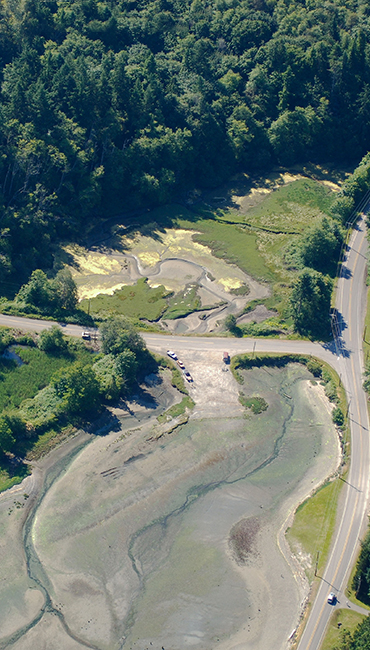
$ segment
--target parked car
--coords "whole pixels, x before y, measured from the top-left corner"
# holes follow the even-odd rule
[[[184,373],[186,379],[189,383],[193,382],[193,379],[190,373],[188,371]]]
[[[89,331],[83,331],[81,337],[82,335],[82,338],[86,340],[90,340],[91,339],[91,335]]]
[[[230,362],[230,356],[228,352],[224,352],[223,355],[223,361],[225,364],[229,364]]]
[[[330,592],[330,593],[327,600],[328,604],[335,605],[337,600],[336,595],[335,596],[334,592]]]
[[[182,361],[178,359],[177,362],[178,366],[183,370],[185,370],[185,366],[183,362]]]
[[[175,360],[177,360],[178,357],[177,357],[176,353],[170,350],[168,350],[167,353],[167,355],[171,358]]]

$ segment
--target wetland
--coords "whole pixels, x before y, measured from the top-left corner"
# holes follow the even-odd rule
[[[338,441],[326,400],[305,367],[293,363],[282,369],[260,368],[244,371],[243,393],[261,396],[269,406],[264,412],[254,416],[238,402],[238,386],[230,372],[224,373],[216,354],[195,358],[184,352],[184,360],[195,379],[192,394],[196,406],[188,421],[157,439],[158,415],[180,400],[164,370],[158,382],[152,382],[145,389],[157,408],[150,408],[141,400],[130,402],[128,410],[114,410],[120,429],[99,437],[81,433],[38,463],[30,477],[20,486],[3,494],[0,500],[1,551],[0,616],[0,647],[25,650],[32,647],[72,650],[79,648],[179,650],[190,647],[222,650],[284,648],[308,591],[308,581],[287,547],[282,532],[288,513],[336,468],[340,457]],[[229,418],[221,415],[225,405],[232,414]]]

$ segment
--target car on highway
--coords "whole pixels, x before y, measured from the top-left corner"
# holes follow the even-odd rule
[[[337,600],[336,595],[335,596],[334,592],[330,592],[330,593],[327,600],[328,604],[335,605]]]
[[[170,350],[167,350],[167,355],[171,358],[175,360],[177,360],[178,357],[177,357],[176,353]]]
[[[185,366],[183,362],[182,361],[178,359],[177,362],[178,366],[183,370],[185,370]]]
[[[193,379],[190,373],[188,371],[184,373],[186,380],[190,383],[194,382],[193,381]]]

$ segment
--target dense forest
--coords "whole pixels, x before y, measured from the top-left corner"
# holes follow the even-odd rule
[[[276,163],[287,165],[306,160],[356,163],[370,146],[370,6],[360,0],[214,0],[0,0],[0,198],[1,204],[0,281],[25,280],[32,269],[52,265],[50,244],[60,238],[75,237],[84,232],[88,217],[125,212],[130,209],[165,202],[195,186],[214,186],[239,169],[254,173]]]

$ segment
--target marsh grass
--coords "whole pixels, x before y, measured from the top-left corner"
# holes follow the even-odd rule
[[[335,196],[333,190],[314,178],[308,176],[285,184],[267,183],[268,188],[274,187],[258,204],[245,211],[236,209],[236,205],[226,190],[224,204],[212,205],[198,199],[191,205],[170,204],[156,208],[145,214],[127,223],[125,234],[132,238],[137,234],[158,239],[169,229],[182,229],[196,231],[193,235],[194,242],[208,247],[214,256],[237,266],[255,279],[269,283],[271,290],[271,296],[263,302],[267,308],[275,309],[291,330],[289,300],[292,284],[299,270],[289,264],[289,253],[315,219],[330,213],[330,205]],[[161,318],[166,311],[166,318],[182,317],[199,309],[199,301],[195,295],[183,302],[183,296],[169,297],[164,287],[150,288],[143,279],[133,286],[120,288],[113,296],[100,295],[90,300],[90,313],[100,321],[115,313],[121,313],[137,319],[155,322]],[[89,311],[89,301],[84,299],[81,304],[82,310]],[[252,188],[251,183],[247,183],[244,189],[246,193]],[[239,292],[244,296],[248,290],[245,285]],[[260,179],[259,187],[266,186],[264,179]],[[272,332],[267,335],[277,336],[279,332]],[[247,330],[244,335],[254,335]]]
[[[330,213],[330,205],[335,195],[332,189],[315,179],[306,177],[276,187],[260,201],[258,205],[244,212],[235,210],[231,202],[227,209],[198,202],[189,209],[182,206],[167,206],[154,210],[147,218],[157,225],[156,219],[163,222],[162,228],[182,228],[199,231],[193,237],[194,241],[209,247],[215,256],[237,266],[256,279],[268,282],[272,290],[267,307],[278,310],[280,317],[290,325],[289,316],[289,299],[292,283],[299,270],[290,268],[286,258],[287,253],[311,225],[314,220]],[[245,335],[253,335],[246,330]]]
[[[47,354],[36,348],[14,346],[14,350],[23,361],[23,365],[19,366],[12,360],[0,359],[0,408],[3,410],[9,408],[15,408],[19,407],[23,400],[32,398],[42,389],[48,385],[52,376],[57,370],[70,364],[78,358],[86,362],[90,359],[91,355],[87,350],[58,356]]]
[[[239,400],[242,405],[247,409],[251,410],[253,414],[259,414],[268,409],[268,404],[264,398],[257,396],[247,397],[241,390],[239,393]]]
[[[142,278],[134,285],[123,286],[121,289],[115,291],[113,295],[101,294],[89,300],[85,300],[81,301],[81,308],[95,317],[108,317],[115,314],[121,314],[132,318],[145,319],[156,322],[167,308],[167,303],[166,299],[170,294],[163,285],[152,289],[147,282],[146,278]]]
[[[185,413],[186,409],[192,410],[195,404],[193,400],[192,400],[190,396],[186,395],[179,403],[172,406],[164,413],[158,416],[157,419],[160,424],[168,422],[173,419]]]
[[[72,425],[70,425],[61,429],[57,429],[52,428],[40,435],[32,447],[27,453],[26,457],[28,461],[33,461],[39,459],[54,448],[58,444],[62,442],[70,436],[75,434],[76,430]]]
[[[165,319],[174,319],[185,316],[201,309],[201,301],[197,293],[198,285],[189,285],[168,300],[168,306],[163,316]]]
[[[250,209],[244,217],[248,224],[265,229],[270,229],[277,233],[292,233],[301,234],[312,223],[312,219],[320,215],[330,214],[330,206],[333,200],[333,191],[318,181],[309,178],[299,179],[275,189],[269,194],[264,199],[260,204]]]
[[[39,457],[53,447],[63,434],[58,426],[57,420],[59,399],[48,386],[51,378],[55,372],[77,360],[87,363],[92,363],[93,359],[91,352],[82,346],[76,346],[73,342],[64,355],[54,356],[46,353],[34,347],[14,346],[14,351],[23,360],[23,365],[17,365],[15,360],[0,358],[0,407],[3,413],[7,411],[20,416],[33,427],[31,432],[17,441],[16,450],[16,456],[29,460]],[[3,456],[0,460],[0,491],[7,489],[13,485],[19,483],[29,472],[29,465]]]
[[[198,243],[207,246],[211,249],[214,256],[222,259],[228,263],[234,264],[253,277],[257,279],[271,282],[277,279],[273,271],[266,264],[257,246],[257,236],[251,229],[244,225],[236,225],[224,223],[216,218],[212,219],[210,213],[206,219],[206,214],[200,215],[196,223],[179,219],[175,222],[178,228],[197,229],[201,233],[193,235],[193,240]]]

